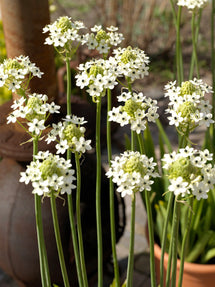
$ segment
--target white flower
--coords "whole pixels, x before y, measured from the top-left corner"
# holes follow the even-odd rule
[[[157,101],[147,98],[140,93],[123,92],[119,97],[118,95],[118,100],[125,104],[120,106],[116,108],[114,106],[109,113],[109,121],[113,121],[118,123],[122,126],[127,124],[131,124],[131,129],[139,134],[144,131],[146,127],[147,121],[155,122],[158,117],[157,109],[159,108],[156,105]]]
[[[174,193],[176,196],[181,195],[183,198],[187,192],[187,190],[188,182],[184,182],[182,177],[179,176],[179,177],[175,179],[177,180],[170,180],[171,183],[168,188],[169,191],[174,192]]]
[[[50,45],[54,45],[57,49],[58,47],[58,52],[62,53],[66,53],[67,56],[73,54],[73,50],[78,46],[78,42],[82,44],[87,40],[82,41],[82,38],[83,39],[79,33],[79,30],[85,28],[83,22],[78,21],[72,22],[70,17],[64,16],[60,17],[53,23],[45,26],[43,30],[43,33],[49,33],[49,36],[45,39],[45,44]]]
[[[56,145],[57,153],[58,154],[63,154],[68,149],[72,151],[73,153],[77,152],[81,154],[84,153],[92,148],[90,144],[92,140],[87,140],[84,138],[84,134],[86,130],[82,125],[88,121],[85,121],[83,117],[78,117],[74,115],[72,116],[67,116],[63,123],[58,123],[57,125],[53,124],[52,128],[53,128],[48,134],[48,136],[46,140],[48,144],[52,141],[56,141],[58,137],[58,144]]]
[[[204,8],[207,4],[208,2],[209,4],[209,0],[178,0],[177,5],[182,6],[186,6],[189,10],[193,11],[192,10]]]
[[[207,198],[207,194],[209,190],[213,188],[215,183],[215,178],[214,167],[207,161],[211,161],[212,157],[208,150],[201,151],[191,148],[187,146],[187,147],[179,150],[178,153],[174,152],[168,155],[169,154],[164,155],[163,162],[165,163],[162,168],[166,169],[166,174],[170,180],[170,184],[168,188],[169,191],[174,193],[176,196],[180,196],[185,197],[190,194],[196,196],[197,200],[203,198]]]
[[[29,127],[29,132],[34,133],[37,135],[39,135],[45,128],[44,124],[44,120],[39,120],[36,118],[31,122],[29,122],[27,123]]]
[[[126,151],[118,157],[111,161],[111,166],[109,170],[106,174],[107,178],[112,178],[112,181],[118,185],[117,190],[123,198],[126,194],[131,195],[136,192],[146,190],[151,191],[151,186],[154,182],[149,178],[159,176],[155,170],[156,163],[153,163],[153,158],[149,159],[148,157],[137,152],[130,151]]]
[[[50,196],[52,192],[57,197],[59,193],[62,194],[66,193],[70,194],[72,190],[76,187],[73,183],[75,179],[74,174],[74,170],[70,168],[72,167],[70,160],[66,161],[66,160],[50,153],[47,151],[45,152],[39,152],[35,157],[36,161],[32,161],[27,167],[26,171],[21,173],[20,182],[25,182],[26,185],[31,181],[33,188],[32,193],[37,194],[41,196]]]
[[[57,152],[55,153],[60,154],[58,153],[63,154],[64,154],[69,147],[68,143],[67,145],[67,140],[61,140],[59,144],[56,145]]]
[[[209,127],[211,123],[214,123],[211,112],[212,108],[208,101],[204,99],[206,91],[211,90],[202,80],[198,80],[194,79],[189,81],[183,82],[180,87],[176,87],[176,82],[172,82],[164,87],[166,91],[165,96],[168,96],[170,101],[166,112],[171,115],[168,117],[170,125],[175,125],[180,133],[187,133],[191,132],[198,126],[204,124]]]
[[[31,63],[28,57],[20,56],[12,59],[11,58],[4,60],[4,61],[0,66],[0,87],[4,86],[13,92],[18,92],[19,89],[22,89],[24,92],[27,88],[26,89],[26,84],[32,77],[32,75],[40,78],[43,73],[40,70],[34,63]]]
[[[148,75],[148,69],[149,59],[146,55],[144,51],[137,48],[134,48],[128,47],[126,48],[119,48],[114,50],[113,53],[115,54],[115,58],[116,64],[117,62],[120,67],[120,75],[128,78],[133,82],[134,80],[143,78]]]

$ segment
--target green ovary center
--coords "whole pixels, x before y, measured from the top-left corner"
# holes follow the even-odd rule
[[[5,64],[6,69],[11,70],[9,69],[14,69],[18,70],[19,69],[23,69],[24,67],[20,62],[15,59],[8,59],[6,62],[6,66]]]
[[[80,130],[75,124],[71,123],[72,124],[68,124],[64,130],[64,136],[70,146],[73,142],[73,138],[76,137],[78,140],[82,135],[82,134]]]
[[[59,28],[63,31],[61,32],[65,32],[73,27],[72,26],[72,25],[70,20],[66,17],[61,17],[58,22],[57,24],[57,28]]]
[[[104,71],[102,67],[96,65],[92,65],[94,66],[91,66],[89,73],[89,76],[92,75],[95,77],[99,74],[103,75]]]
[[[125,64],[126,64],[133,60],[136,60],[137,57],[136,56],[131,50],[131,47],[128,47],[123,53],[121,56],[121,61]]]
[[[102,40],[108,40],[109,38],[109,37],[106,32],[102,29],[98,31],[95,38],[97,38],[95,39],[99,42]]]
[[[183,82],[181,86],[180,96],[181,94],[181,96],[188,95],[192,95],[195,91],[196,93],[197,89],[196,86],[189,81],[185,81],[187,82]]]
[[[187,102],[183,103],[183,104],[179,106],[178,112],[181,112],[181,116],[184,118],[187,117],[185,118],[190,118],[191,115],[195,113],[197,109],[194,104],[195,103],[190,102]]]
[[[42,174],[42,177],[45,181],[48,177],[52,177],[55,174],[59,176],[63,175],[62,174],[60,168],[58,168],[56,162],[52,159],[54,158],[49,158],[45,160],[41,163],[40,170]]]
[[[30,108],[31,112],[26,115],[26,119],[30,121],[34,119],[34,118],[38,118],[36,119],[40,120],[44,119],[44,115],[42,114],[38,114],[38,113],[33,110],[35,110],[41,107],[43,103],[43,101],[42,100],[37,98],[38,97],[32,97],[28,99],[27,106],[29,110]]]
[[[125,105],[123,107],[123,111],[125,111],[130,117],[134,118],[136,116],[134,115],[135,113],[138,109],[142,109],[141,103],[138,103],[132,100],[133,99],[128,99],[125,103]]]
[[[131,156],[127,161],[124,166],[124,168],[123,168],[125,172],[129,173],[138,172],[142,175],[145,175],[146,174],[146,170],[143,165],[139,160],[139,158],[135,156]]]
[[[185,157],[181,158],[180,158],[174,162],[172,164],[169,169],[169,178],[174,179],[179,178],[177,177],[182,177],[185,181],[190,182],[191,180],[191,175],[195,175],[195,177],[201,175],[201,169],[197,167],[194,166],[191,162],[189,158],[183,158]]]

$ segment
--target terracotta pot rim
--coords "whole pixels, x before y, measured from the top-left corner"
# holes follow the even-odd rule
[[[211,273],[211,272],[215,273],[215,264],[199,264],[195,263],[185,262],[184,264],[184,268],[186,268],[186,272],[189,273],[193,273],[194,269],[196,272],[197,273]],[[156,242],[154,245],[154,251],[160,258],[161,253],[161,249],[159,245]],[[163,260],[168,261],[168,255],[166,252]],[[177,268],[181,267],[180,266],[180,261],[178,258],[177,263]]]

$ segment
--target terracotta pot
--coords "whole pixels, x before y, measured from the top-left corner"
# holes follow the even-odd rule
[[[185,262],[184,265],[183,286],[184,287],[214,287],[215,285],[215,264],[198,264]],[[160,281],[160,264],[161,248],[156,244],[154,245],[155,265],[157,280],[158,285]],[[164,279],[165,281],[167,266],[168,258],[168,254],[166,253],[165,252],[164,263]],[[176,282],[179,282],[178,281],[179,272],[180,264],[180,260],[177,260],[177,271]],[[176,284],[177,287],[177,283]]]

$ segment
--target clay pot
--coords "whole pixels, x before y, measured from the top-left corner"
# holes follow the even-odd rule
[[[213,264],[198,264],[185,262],[184,265],[183,283],[182,286],[185,287],[214,287],[215,285],[215,265]],[[159,284],[160,280],[160,266],[161,248],[156,244],[154,245],[155,265],[157,280],[157,284]],[[168,259],[168,255],[169,254],[165,253],[164,260],[164,279],[165,281],[167,267]],[[176,283],[176,287],[177,285],[178,280],[180,265],[180,260],[177,260],[177,268]]]

